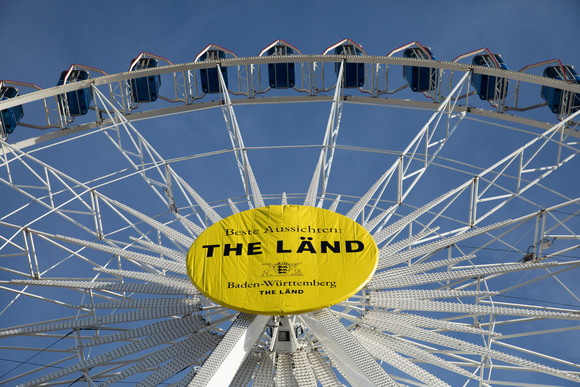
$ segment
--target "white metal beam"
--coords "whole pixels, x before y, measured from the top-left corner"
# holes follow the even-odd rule
[[[351,209],[347,214],[349,218],[356,219],[380,188],[380,194],[375,199],[375,204],[379,200],[386,187],[394,176],[397,184],[397,194],[396,203],[401,203],[416,184],[458,126],[459,122],[464,118],[465,114],[453,115],[453,108],[457,103],[459,95],[467,83],[470,73],[466,73],[421,129],[396,160]],[[363,223],[367,222],[373,214],[372,208]],[[412,179],[411,183],[404,187],[402,182],[408,179]],[[457,119],[454,125],[450,124],[452,117]],[[441,124],[443,117],[447,117],[446,124]]]
[[[222,110],[230,139],[234,152],[242,183],[248,202],[251,206],[250,197],[251,192],[253,205],[257,208],[265,205],[255,177],[253,173],[237,120],[229,94],[225,81],[222,74],[220,65],[217,63],[217,73],[219,77],[220,87],[225,104],[222,106]]]
[[[309,329],[322,344],[329,355],[346,378],[351,384],[363,386],[371,385],[378,386],[399,386],[366,350],[328,309],[324,309],[320,311],[299,315]]]
[[[340,122],[342,111],[342,106],[343,102],[341,97],[343,84],[344,72],[346,61],[342,59],[336,82],[333,100],[322,144],[322,148],[304,203],[303,205],[314,206],[320,189],[320,200],[317,206],[321,207],[325,196],[333,160],[337,138],[340,128]]]
[[[219,387],[227,385],[231,382],[240,366],[254,345],[259,339],[264,331],[266,325],[271,317],[262,315],[251,315],[242,313],[236,319],[220,343],[213,351],[194,378],[190,382],[189,386],[214,386]]]

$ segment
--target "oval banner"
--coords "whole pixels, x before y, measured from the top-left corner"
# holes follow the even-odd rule
[[[357,292],[368,282],[376,269],[378,258],[378,249],[372,237],[361,225],[340,214],[320,208],[297,205],[273,205],[237,213],[222,220],[206,229],[193,243],[187,257],[187,274],[200,292],[217,303],[239,311],[256,314],[277,315],[297,314],[321,309],[343,301]]]

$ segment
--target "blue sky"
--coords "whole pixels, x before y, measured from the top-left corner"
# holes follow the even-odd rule
[[[370,1],[353,3],[348,1],[295,1],[285,4],[270,1],[222,2],[217,6],[215,2],[205,1],[188,2],[184,1],[161,2],[157,1],[22,1],[0,1],[0,49],[4,58],[0,67],[0,78],[32,82],[46,88],[56,84],[59,72],[74,62],[97,67],[111,73],[127,70],[129,60],[142,51],[148,51],[180,63],[192,61],[195,55],[209,43],[213,42],[244,56],[256,55],[264,47],[275,39],[284,39],[301,49],[304,53],[317,54],[338,40],[348,37],[361,44],[370,55],[382,55],[403,44],[415,40],[431,46],[437,57],[443,60],[451,60],[460,54],[482,47],[501,53],[510,68],[519,69],[527,64],[555,57],[580,66],[578,49],[574,42],[580,4],[573,0],[558,0],[550,2],[538,0],[485,1],[412,1],[398,2]]]
[[[287,2],[261,1],[234,2],[186,1],[60,1],[0,0],[0,78],[37,84],[44,88],[55,86],[60,72],[75,63],[99,68],[111,74],[127,71],[131,59],[144,50],[179,63],[189,63],[209,43],[219,44],[241,56],[254,56],[274,40],[283,39],[297,47],[305,54],[320,54],[329,46],[344,38],[349,38],[362,45],[369,55],[385,55],[394,48],[415,40],[431,47],[438,60],[451,60],[461,54],[484,47],[501,54],[510,69],[518,70],[526,65],[555,57],[580,69],[580,50],[577,43],[580,2],[576,0],[541,1],[537,0],[441,1],[299,1]],[[277,144],[320,144],[330,106],[320,106],[271,106],[268,111],[237,111],[246,145]],[[165,157],[230,148],[221,113],[215,110],[143,123],[144,135],[152,142],[160,144]],[[416,130],[405,131],[407,126],[418,127],[430,115],[423,113],[410,113],[403,118],[380,114],[372,107],[347,105],[345,109],[339,143],[400,149],[414,136]],[[307,188],[318,155],[317,151],[292,154],[280,150],[278,154],[254,152],[251,157],[263,193],[304,192]],[[484,167],[521,145],[514,134],[491,128],[488,132],[463,131],[457,134],[457,141],[448,145],[445,151]],[[46,154],[46,159],[80,180],[117,169],[122,156],[101,150],[108,140],[91,138],[79,141],[83,151],[67,148],[71,154]],[[191,167],[175,166],[208,200],[240,195],[240,186],[219,186],[216,182],[238,177],[230,153],[198,161]],[[337,179],[331,182],[332,191],[361,194],[385,168],[385,159],[374,154],[362,161],[348,155],[336,160]],[[410,204],[420,205],[467,179],[464,175],[443,181],[438,174],[428,176]],[[105,194],[156,214],[164,210],[159,203],[150,204],[144,191],[119,190],[115,185],[102,189]],[[578,196],[578,183],[570,185],[565,176],[577,176],[574,163],[549,183],[569,196]],[[16,141],[36,133],[33,129],[19,128],[10,139]],[[53,232],[67,232],[56,224],[39,222],[38,228]],[[546,107],[537,112],[539,120],[558,122]],[[523,215],[516,206],[506,210],[505,217]],[[368,139],[358,133],[363,125],[374,132]],[[481,151],[489,148],[497,150],[493,159]],[[540,101],[539,91],[529,97]],[[92,172],[75,165],[90,165]],[[21,200],[11,196],[12,205]]]

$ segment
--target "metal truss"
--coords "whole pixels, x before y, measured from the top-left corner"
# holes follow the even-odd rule
[[[340,127],[340,119],[342,112],[342,100],[341,95],[345,61],[343,60],[340,66],[334,93],[333,101],[324,136],[322,148],[316,168],[308,190],[304,204],[310,206],[314,206],[319,192],[320,196],[318,207],[322,206],[326,193],[335,150]]]
[[[253,203],[255,207],[264,207],[264,202],[256,180],[252,171],[240,130],[232,104],[219,64],[217,67],[217,72],[219,76],[220,86],[224,102],[222,107],[222,111],[236,159],[246,198],[251,209],[253,204],[250,200],[250,195],[253,199]]]
[[[269,90],[258,77],[263,77],[263,71],[248,71],[247,67],[256,68],[290,60],[298,64],[301,85],[291,89],[290,95],[308,94],[298,100],[310,100],[314,97],[321,97],[332,88],[325,88],[323,83],[328,82],[329,72],[324,72],[325,64],[339,63],[346,59],[347,63],[365,63],[365,87],[358,90],[361,98],[368,94],[367,103],[376,103],[375,99],[386,92],[389,96],[406,91],[404,86],[392,91],[386,90],[387,85],[378,81],[387,77],[386,71],[389,66],[396,68],[398,75],[400,66],[428,66],[449,75],[442,78],[434,100],[436,104],[444,98],[443,90],[451,90],[458,84],[453,79],[461,79],[464,73],[497,76],[515,84],[512,106],[503,102],[498,116],[505,116],[504,112],[510,111],[516,114],[515,119],[526,122],[526,112],[544,106],[540,103],[527,107],[518,106],[519,94],[529,92],[520,85],[536,85],[553,87],[565,90],[563,111],[559,118],[564,119],[573,113],[569,100],[571,93],[579,93],[579,85],[525,73],[451,62],[375,56],[293,55],[288,57],[270,57],[236,58],[179,65],[172,64],[156,68],[103,76],[31,93],[1,102],[2,109],[38,101],[37,109],[44,119],[38,122],[24,122],[19,125],[40,129],[59,128],[71,133],[94,128],[96,123],[102,120],[99,102],[94,106],[95,115],[88,121],[81,117],[65,117],[60,115],[56,96],[61,94],[93,86],[97,87],[130,120],[156,115],[175,114],[211,106],[206,94],[201,92],[196,73],[197,69],[213,67],[217,65],[229,67],[236,81],[231,83],[228,90],[239,99],[246,98],[245,103],[262,103],[253,99],[257,94],[266,97]],[[157,109],[152,105],[141,104],[136,111],[128,102],[127,82],[137,76],[148,76],[161,75],[172,93],[159,97],[175,106]],[[431,104],[418,98],[424,94],[416,93],[400,99],[393,99],[390,103],[420,107]],[[35,143],[60,135],[52,133],[35,139]],[[32,142],[28,140],[16,146],[29,146]],[[477,112],[478,105],[470,110]],[[97,71],[101,76],[103,71]]]
[[[457,97],[461,92],[462,88],[466,86],[469,74],[466,73],[451,93],[440,106],[400,155],[398,159],[377,181],[359,202],[346,215],[352,219],[356,219],[374,195],[379,192],[374,201],[376,205],[393,177],[396,173],[396,198],[395,202],[399,204],[403,201],[423,175],[430,164],[436,157],[457,127],[464,115],[453,115],[453,108],[457,101]],[[364,224],[368,222],[373,213],[372,209],[361,223]],[[404,182],[411,179],[406,188]],[[441,125],[443,117],[447,119]],[[388,221],[389,215],[383,221]]]

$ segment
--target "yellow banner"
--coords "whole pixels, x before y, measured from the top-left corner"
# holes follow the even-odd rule
[[[325,209],[296,205],[262,207],[235,214],[211,226],[198,237],[190,249],[187,259],[187,269],[189,277],[202,294],[221,305],[240,311],[254,314],[281,315],[297,314],[324,308],[342,301],[359,291],[375,272],[378,258],[378,249],[372,237],[362,226],[346,217]]]

